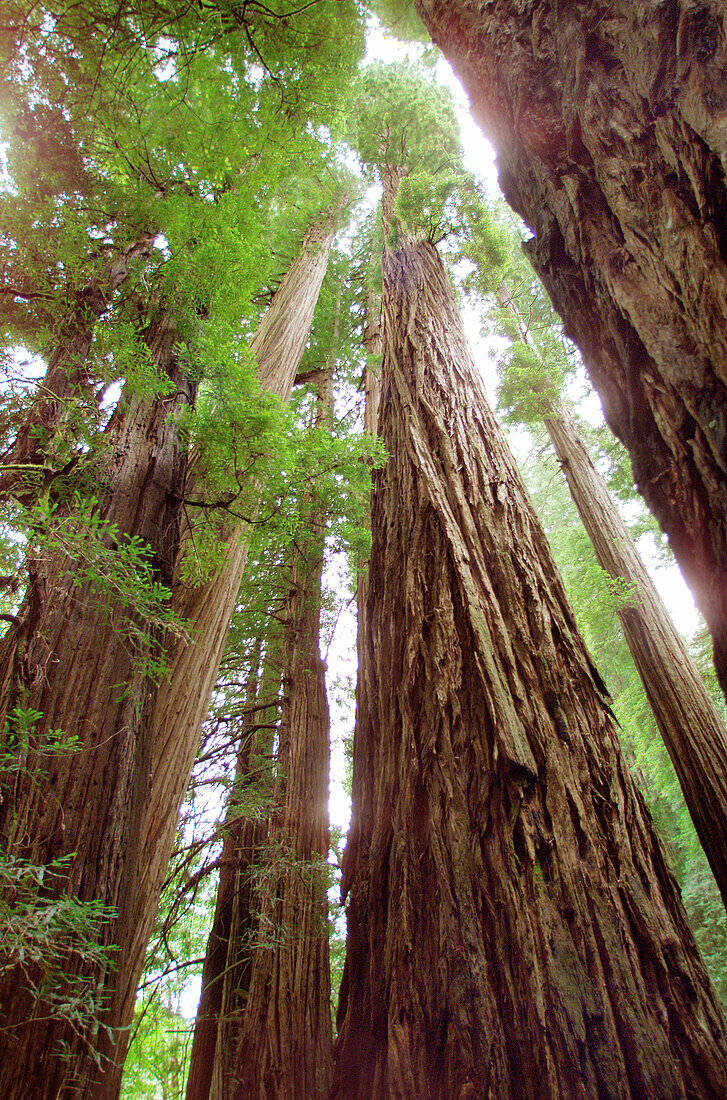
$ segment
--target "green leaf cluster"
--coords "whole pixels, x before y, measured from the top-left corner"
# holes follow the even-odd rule
[[[504,353],[499,362],[501,372],[498,390],[498,407],[507,422],[529,424],[541,422],[544,416],[551,414],[559,402],[562,391],[564,376],[557,363],[546,365],[535,349],[522,341],[517,341]]]
[[[91,1046],[94,1034],[102,1024],[103,1006],[97,992],[97,973],[114,965],[113,948],[104,947],[103,925],[113,918],[114,912],[97,901],[81,901],[62,890],[73,856],[68,856],[46,865],[36,865],[0,850],[0,974],[21,973],[35,1001],[34,1008],[53,1018],[68,1022],[80,1034],[86,1035]]]

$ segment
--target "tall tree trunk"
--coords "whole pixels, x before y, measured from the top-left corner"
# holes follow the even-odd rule
[[[174,395],[123,398],[107,429],[107,446],[100,459],[99,483],[104,489],[94,517],[114,530],[81,525],[75,537],[54,512],[47,539],[29,554],[29,591],[16,623],[0,643],[1,712],[6,722],[3,752],[15,757],[17,767],[6,767],[0,790],[0,835],[5,852],[40,866],[63,857],[69,860],[67,873],[55,875],[49,898],[66,893],[82,902],[99,901],[113,911],[101,928],[102,945],[114,948],[113,960],[104,968],[84,962],[80,946],[69,954],[63,968],[81,978],[102,1024],[114,1024],[119,980],[127,964],[133,921],[133,882],[138,874],[143,836],[141,830],[153,752],[148,704],[158,686],[149,665],[163,656],[166,640],[163,626],[150,625],[135,604],[140,592],[122,587],[134,573],[134,564],[118,575],[113,562],[123,556],[125,535],[140,539],[153,550],[150,579],[170,586],[180,539],[180,507],[187,457],[178,435],[179,413],[194,398],[195,386],[187,382],[175,350],[177,335],[172,318],[163,313],[144,335],[161,378],[174,382]],[[58,1021],[44,1002],[35,1008],[22,962],[0,982],[0,1094],[8,1100],[84,1097],[109,1048],[105,1028],[89,1033],[87,1020]],[[25,745],[16,716],[17,708],[39,713]],[[77,738],[77,752],[58,752],[53,741],[57,730]]]
[[[684,643],[675,628],[600,474],[596,470],[574,424],[562,408],[548,400],[544,410],[544,424],[567,481],[568,487],[601,568],[612,578],[626,581],[632,590],[627,604],[617,610],[629,648],[674,768],[691,816],[724,902],[727,907],[727,730]],[[498,303],[512,314],[526,343],[531,343],[516,306],[504,283],[498,290]]]
[[[318,652],[324,519],[321,503],[305,502],[300,528],[310,528],[307,543],[296,543],[281,651],[273,662],[283,672],[283,714],[278,733],[278,781],[265,836],[258,822],[237,818],[226,837],[213,928],[209,940],[195,1033],[186,1100],[230,1100],[231,1096],[304,1097],[327,1096],[331,1074],[332,1041],[328,947],[326,877],[316,865],[325,862],[329,846],[327,808],[329,750],[324,668]],[[332,380],[329,368],[320,385],[318,425],[329,421],[332,410]],[[250,768],[249,741],[246,754],[238,756],[236,786],[244,787]],[[264,884],[255,893],[250,887],[255,874]]]
[[[358,794],[345,858],[344,891],[348,896],[348,946],[340,1003],[333,1097],[529,1098],[606,1097],[721,1097],[727,1089],[726,1030],[649,816],[624,763],[600,678],[585,650],[545,539],[472,366],[451,290],[435,248],[427,242],[410,242],[384,256],[384,351],[380,430],[390,461],[374,478],[373,531],[353,788]]]
[[[322,501],[315,499],[304,502],[302,536],[297,540],[291,571],[291,590],[286,627],[284,683],[286,687],[277,756],[277,784],[266,845],[260,853],[262,883],[257,900],[257,933],[253,942],[250,983],[241,1024],[233,1093],[236,1100],[312,1100],[329,1096],[332,1067],[332,1038],[326,860],[329,848],[328,797],[329,757],[329,717],[325,681],[325,666],[319,655],[319,638],[325,509]],[[326,383],[330,408],[330,375]]]
[[[60,472],[54,460],[54,436],[63,430],[63,425],[78,414],[78,405],[88,399],[88,383],[87,360],[96,323],[107,310],[114,293],[128,277],[132,264],[149,256],[153,248],[157,233],[145,232],[118,254],[106,267],[99,277],[91,281],[75,294],[75,307],[60,328],[55,348],[37,395],[11,449],[0,465],[0,496],[13,494],[24,500],[35,499],[43,487],[44,480]]]
[[[725,125],[727,46],[724,5],[716,0],[691,0],[557,3],[543,0],[517,5],[501,0],[482,5],[465,0],[415,0],[418,12],[466,87],[475,116],[497,149],[500,181],[505,197],[535,234],[526,249],[570,335],[580,347],[609,424],[630,452],[636,484],[663,528],[713,636],[716,674],[727,692],[727,216],[724,173],[727,136]]]
[[[266,722],[268,712],[259,710],[259,669],[264,639],[260,637],[255,647],[245,695],[246,708],[250,714],[243,719],[243,733],[238,749],[234,781],[227,813],[214,916],[206,950],[199,1004],[197,1010],[185,1100],[208,1100],[215,1092],[224,1095],[221,1087],[213,1089],[213,1080],[216,1075],[220,1086],[230,1075],[220,1064],[226,1052],[228,1064],[232,1062],[236,1041],[231,1044],[224,1024],[235,1012],[233,1001],[238,992],[247,988],[250,980],[243,977],[236,962],[236,946],[241,939],[246,950],[249,946],[248,915],[252,913],[250,872],[261,840],[262,821],[250,819],[244,810],[245,788],[251,781],[251,761],[258,721]]]
[[[173,655],[170,674],[157,693],[151,718],[154,753],[151,768],[151,784],[143,821],[141,873],[135,886],[135,935],[130,965],[124,976],[125,988],[121,1017],[122,1028],[131,1022],[136,994],[163,881],[175,839],[179,808],[185,793],[224,648],[229,624],[247,558],[248,532],[244,524],[234,524],[227,531],[224,565],[208,583],[193,589],[178,588],[175,607],[190,626],[191,641],[179,645]],[[340,215],[340,205],[308,231],[300,252],[275,294],[252,343],[260,386],[287,402],[305,346]],[[118,1094],[128,1034],[123,1029],[118,1033],[114,1074],[109,1073],[95,1100],[113,1100]]]

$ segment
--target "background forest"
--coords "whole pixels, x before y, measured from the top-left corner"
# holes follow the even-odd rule
[[[581,360],[520,246],[533,235],[501,198],[480,150],[462,147],[466,99],[410,4],[314,2],[23,4],[6,3],[0,45],[2,404],[0,408],[0,705],[0,1093],[5,1096],[162,1098],[295,1095],[269,1083],[290,1062],[301,1096],[327,1095],[347,938],[341,884],[346,838],[351,792],[364,789],[354,758],[358,617],[370,622],[371,481],[382,477],[392,443],[378,437],[376,411],[385,351],[386,259],[415,240],[439,251],[483,379],[547,537],[636,785],[646,800],[716,995],[727,999],[727,929],[718,856],[705,856],[700,841],[712,827],[682,792],[701,783],[678,773],[682,729],[724,731],[724,699],[715,674],[708,630],[686,604],[667,539],[637,491],[627,451],[607,429]],[[630,650],[629,624],[645,604],[638,565],[607,564],[578,502],[576,449],[602,488],[580,487],[587,501],[603,492],[686,633],[665,658],[692,710],[658,705],[673,689]]]

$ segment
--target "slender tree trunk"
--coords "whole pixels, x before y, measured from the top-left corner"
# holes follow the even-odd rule
[[[271,818],[259,902],[258,934],[254,943],[250,984],[239,1036],[233,1096],[238,1100],[311,1100],[328,1097],[332,1072],[332,1037],[327,884],[327,860],[329,848],[328,789],[330,758],[330,729],[324,665],[319,652],[320,617],[326,510],[324,502],[314,494],[301,504],[301,537],[296,540],[291,571],[291,589],[286,634],[285,704],[280,728],[277,760],[278,788]],[[332,413],[332,363],[319,385],[318,428],[329,426]],[[334,322],[333,347],[337,342],[337,317]]]
[[[384,351],[380,430],[390,461],[374,478],[371,557],[354,771],[354,812],[345,859],[344,891],[348,896],[348,947],[340,1003],[333,1096],[338,1099],[371,1097],[624,1098],[722,1097],[727,1089],[725,1027],[649,816],[624,764],[601,679],[588,657],[544,537],[472,366],[449,284],[435,249],[428,242],[410,242],[384,256]]]
[[[256,705],[259,697],[259,667],[262,655],[263,639],[259,638],[255,647],[244,700],[251,715],[245,720],[236,760],[235,778],[227,814],[214,918],[207,945],[186,1090],[186,1100],[210,1100],[215,1063],[220,1061],[220,1045],[221,1019],[231,1007],[231,992],[248,983],[241,981],[239,970],[234,964],[230,945],[235,943],[233,927],[239,931],[240,921],[234,919],[242,904],[246,912],[250,912],[250,869],[254,861],[253,854],[259,843],[260,822],[249,819],[241,807],[240,795],[250,781],[251,753],[256,735],[256,723],[261,720]],[[265,722],[267,712],[263,710],[261,719]]]
[[[175,352],[176,328],[165,313],[148,330],[145,337],[161,378],[173,380],[175,394],[123,400],[107,428],[107,444],[98,474],[103,493],[95,516],[117,530],[95,533],[82,525],[74,540],[55,513],[47,537],[29,556],[29,588],[17,622],[0,643],[1,711],[7,725],[2,752],[14,754],[17,767],[5,769],[0,790],[0,835],[6,853],[42,866],[65,856],[69,861],[67,874],[55,875],[49,897],[66,893],[82,902],[100,901],[115,914],[101,926],[102,945],[114,948],[113,959],[105,969],[85,963],[79,949],[70,953],[64,969],[82,979],[99,1021],[114,1026],[119,975],[123,975],[130,948],[133,890],[141,856],[143,811],[148,797],[152,749],[148,704],[157,687],[149,663],[164,656],[164,627],[149,625],[135,605],[138,593],[122,589],[127,573],[116,575],[113,562],[127,535],[140,539],[153,550],[151,578],[170,586],[180,538],[180,501],[185,477],[186,453],[178,438],[179,412],[194,399],[194,386],[187,382]],[[67,1023],[54,1019],[46,1001],[34,1008],[23,964],[4,974],[0,988],[0,1094],[8,1100],[84,1097],[108,1050],[106,1030],[88,1032],[89,1020]],[[39,715],[26,745],[20,731],[15,708],[36,711]],[[77,737],[77,752],[58,752],[53,742],[56,730]]]
[[[600,474],[596,470],[575,426],[563,409],[548,401],[543,421],[566,478],[570,492],[601,568],[612,578],[626,581],[632,592],[627,605],[617,609],[626,640],[677,776],[687,805],[721,893],[727,907],[727,731],[699,673],[656,590]],[[526,342],[531,342],[509,291],[502,283],[498,292],[498,303],[512,314]]]
[[[231,828],[228,846],[231,857],[226,880],[219,885],[230,897],[231,917],[227,931],[226,960],[217,1021],[217,1035],[208,1093],[200,1092],[198,1096],[188,1096],[187,1100],[228,1100],[234,1091],[236,1054],[250,985],[254,953],[253,946],[257,930],[257,878],[266,841],[273,780],[270,768],[274,737],[268,728],[254,732],[246,768],[243,764],[239,770],[239,790],[245,795],[252,787],[261,803],[255,816],[241,810]],[[268,637],[268,670],[264,682],[266,695],[270,693],[274,684],[282,692],[281,639],[276,636]],[[270,717],[266,725],[273,724]]]
[[[636,484],[663,528],[712,634],[718,679],[727,692],[727,195],[724,177],[727,131],[725,124],[727,45],[724,5],[716,0],[645,3],[640,0],[512,3],[499,0],[483,5],[466,0],[417,0],[417,10],[465,85],[475,116],[497,149],[500,181],[505,197],[535,234],[526,249],[571,337],[580,346],[610,427],[629,450]]]
[[[253,941],[250,982],[240,1029],[233,1091],[224,1098],[310,1100],[328,1095],[331,1077],[332,1039],[328,947],[327,858],[329,842],[328,813],[329,721],[325,687],[325,668],[318,651],[322,558],[322,528],[320,524],[293,569],[287,641],[287,701],[280,729],[277,762],[278,779],[267,842],[259,854],[261,883],[256,903],[258,913]]]
[[[151,783],[142,826],[142,870],[135,887],[135,938],[131,954],[132,962],[124,976],[125,990],[121,1016],[122,1026],[131,1022],[137,989],[162,885],[174,843],[179,812],[197,750],[202,723],[207,712],[247,557],[248,533],[246,526],[237,523],[227,531],[224,566],[209,582],[192,590],[179,588],[175,601],[177,610],[190,626],[191,641],[179,645],[173,655],[170,675],[157,692],[151,719],[154,754],[151,767]],[[306,342],[340,214],[340,206],[307,233],[301,252],[275,294],[252,343],[261,387],[287,402]],[[111,1073],[95,1100],[113,1100],[117,1097],[128,1035],[123,1029],[118,1036],[113,1079]]]
[[[24,500],[35,499],[44,487],[44,480],[60,472],[54,459],[54,438],[78,412],[78,405],[88,399],[87,360],[96,323],[108,308],[113,294],[128,277],[132,263],[150,256],[157,234],[146,232],[120,252],[97,279],[92,280],[76,294],[75,308],[60,328],[55,349],[30,411],[9,452],[0,465],[0,496],[13,494]]]

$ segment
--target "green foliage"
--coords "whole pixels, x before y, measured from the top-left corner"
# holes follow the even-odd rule
[[[156,397],[169,395],[174,392],[175,386],[167,374],[161,371],[153,359],[151,350],[136,326],[132,322],[119,319],[113,326],[99,326],[96,331],[92,351],[96,376],[105,383],[124,382],[123,400],[127,403],[133,396],[143,400],[150,400]]]
[[[421,64],[405,63],[388,65],[377,63],[366,66],[361,72],[356,87],[355,105],[350,116],[348,138],[361,160],[365,172],[370,176],[380,176],[385,167],[405,167],[410,171],[418,170],[434,175],[460,162],[461,150],[459,130],[450,92],[436,84]]]
[[[52,1018],[65,1021],[79,1034],[87,1037],[90,1044],[101,1023],[103,1007],[98,994],[98,974],[114,964],[112,948],[104,947],[103,925],[113,918],[114,912],[96,901],[81,901],[63,891],[73,857],[69,856],[46,865],[38,866],[0,851],[0,975],[17,972],[23,979],[33,999],[34,1009]]]
[[[125,1063],[119,1100],[184,1100],[189,1057],[191,1049],[191,1024],[176,1009],[158,999],[147,996],[137,1006],[132,1030],[134,1035]]]
[[[500,359],[501,376],[498,391],[498,408],[502,411],[507,422],[529,424],[540,421],[550,413],[559,400],[562,391],[563,375],[556,365],[546,365],[538,353],[522,340],[512,344]]]
[[[392,31],[396,38],[402,42],[430,42],[430,37],[415,8],[413,0],[371,0],[370,9],[380,20],[382,24]]]
[[[16,706],[7,713],[0,743],[4,747],[0,754],[0,772],[23,771],[31,745],[35,759],[59,755],[59,753],[79,751],[79,740],[77,735],[68,734],[61,730],[48,729],[43,731],[42,742],[35,729],[44,715],[35,709]],[[37,783],[43,775],[42,766],[34,767],[33,778]]]
[[[162,649],[158,643],[162,636],[186,637],[184,624],[170,609],[170,589],[157,579],[153,551],[140,536],[121,532],[116,524],[107,522],[99,512],[97,499],[84,499],[76,494],[73,509],[62,514],[57,504],[41,498],[36,505],[33,526],[37,552],[52,558],[60,552],[73,566],[72,585],[87,601],[90,609],[113,619],[116,629],[127,640],[130,651],[144,674],[158,680],[166,670]]]

